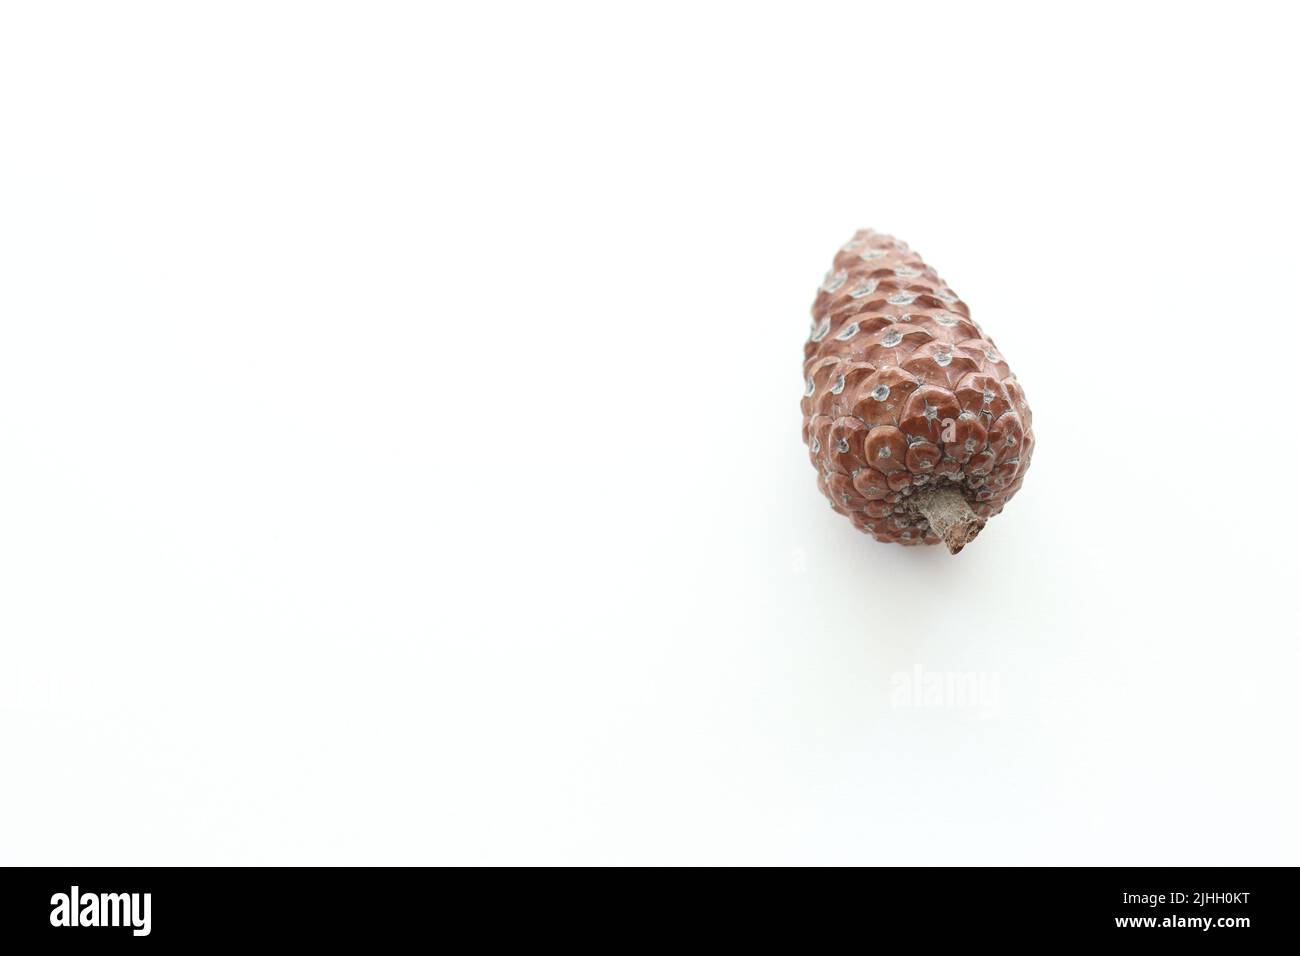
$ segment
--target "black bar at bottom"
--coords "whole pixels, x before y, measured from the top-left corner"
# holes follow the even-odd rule
[[[752,936],[765,942],[813,944],[856,937],[869,946],[886,939],[911,939],[921,946],[943,941],[1122,941],[1184,943],[1200,939],[1226,946],[1294,940],[1297,922],[1295,869],[843,869],[788,878],[772,872],[676,877],[604,876],[595,892],[582,872],[563,877],[526,872],[507,877],[433,869],[149,868],[136,869],[58,868],[0,870],[0,945],[56,943],[110,944],[283,942],[366,945],[411,941],[412,934],[436,943],[466,932],[479,944],[531,939],[539,944],[737,941]]]

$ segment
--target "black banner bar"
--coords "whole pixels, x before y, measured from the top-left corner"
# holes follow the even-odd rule
[[[865,943],[901,935],[927,944],[939,941],[1131,941],[1179,945],[1202,941],[1233,948],[1253,942],[1293,940],[1297,931],[1296,880],[1294,869],[873,869],[801,875],[793,881],[775,874],[732,873],[696,883],[690,874],[658,889],[644,887],[647,878],[602,877],[602,894],[563,883],[586,883],[586,876],[513,876],[514,891],[501,889],[476,872],[456,873],[435,869],[292,869],[262,868],[62,869],[4,869],[0,902],[0,939],[6,944],[71,942],[141,946],[172,943],[312,942],[365,945],[409,939],[411,932],[445,933],[469,927],[487,942],[522,933],[539,941],[602,939],[608,943],[611,922],[636,936],[681,941],[704,933],[722,940],[755,933],[761,938],[813,941],[853,932]]]

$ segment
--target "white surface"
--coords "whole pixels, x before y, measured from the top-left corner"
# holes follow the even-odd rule
[[[0,598],[0,861],[51,864],[330,862],[1299,863],[1295,520],[1284,499],[1296,473],[1296,26],[1280,5],[1025,7],[619,5],[185,4],[6,5],[0,24]],[[906,238],[968,301],[1024,382],[1040,443],[1023,492],[961,557],[874,544],[824,504],[799,437],[800,366],[811,298],[834,250],[861,224]],[[901,706],[919,668],[921,683],[969,674],[986,681],[977,700]]]

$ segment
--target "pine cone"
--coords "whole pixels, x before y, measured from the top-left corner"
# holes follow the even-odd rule
[[[814,301],[812,333],[805,349],[804,439],[818,473],[818,485],[835,509],[878,540],[906,544],[946,544],[955,555],[1019,489],[1032,454],[1031,414],[1020,385],[990,338],[970,318],[968,308],[905,242],[865,229],[841,248]]]

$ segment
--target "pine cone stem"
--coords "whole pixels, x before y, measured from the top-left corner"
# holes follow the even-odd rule
[[[912,506],[928,520],[933,530],[941,537],[951,554],[955,555],[967,544],[977,536],[986,522],[972,510],[962,493],[952,486],[918,492],[911,499]]]

